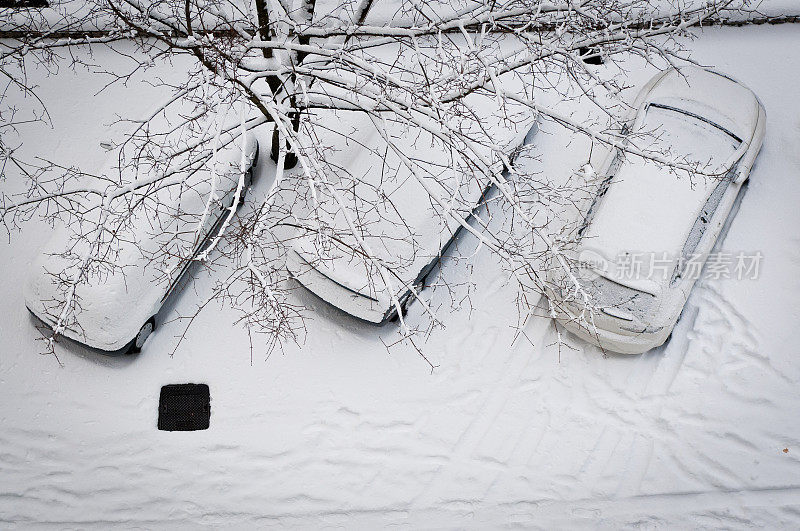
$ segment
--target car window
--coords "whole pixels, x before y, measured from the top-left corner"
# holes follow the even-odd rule
[[[684,271],[688,268],[689,260],[695,251],[706,231],[721,201],[724,194],[731,182],[731,178],[726,178],[720,180],[709,197],[694,223],[681,253],[681,259],[676,266],[671,282],[672,286],[679,281]]]
[[[601,275],[586,278],[582,275],[581,279],[587,292],[591,294],[593,303],[599,307],[608,307],[615,308],[630,314],[640,321],[646,320],[650,317],[655,297],[649,293],[631,288]]]

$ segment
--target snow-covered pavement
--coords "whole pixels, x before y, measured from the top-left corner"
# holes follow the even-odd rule
[[[471,295],[472,307],[442,315],[447,329],[435,331],[423,348],[435,371],[409,346],[383,347],[397,339],[396,328],[364,326],[298,290],[297,297],[312,308],[305,342],[252,360],[246,332],[232,325],[236,313],[213,306],[204,311],[171,358],[180,323],[163,324],[137,357],[105,357],[68,344],[57,349],[63,368],[42,350],[33,321],[24,307],[21,286],[28,265],[48,233],[47,227],[31,224],[0,247],[0,519],[1,527],[106,528],[113,524],[134,528],[192,528],[291,526],[522,527],[800,527],[800,352],[794,332],[800,317],[800,57],[800,27],[791,25],[706,29],[691,45],[695,59],[737,77],[763,99],[768,115],[767,137],[740,209],[721,251],[762,252],[764,259],[757,280],[711,279],[698,284],[668,346],[638,357],[607,356],[573,339],[574,350],[556,351],[553,324],[533,318],[518,341],[513,341],[517,319],[514,289],[485,248],[468,263],[447,264],[449,277],[471,267],[477,287]],[[115,114],[145,110],[157,91],[116,85],[96,95],[102,80],[64,70],[56,78],[42,79],[40,92],[54,119],[52,131],[40,126],[26,140],[26,147],[90,167],[100,165],[105,154],[98,146]],[[212,397],[211,429],[197,432],[160,432],[155,427],[160,386],[185,382],[208,383]],[[203,273],[174,302],[174,311],[186,315],[211,288],[214,274]],[[543,154],[563,152],[566,135],[547,125],[536,141]],[[542,158],[543,171],[572,171],[562,158]],[[630,83],[644,83],[654,71],[634,67]],[[118,59],[96,47],[99,67]],[[477,243],[466,236],[459,244],[467,254]]]

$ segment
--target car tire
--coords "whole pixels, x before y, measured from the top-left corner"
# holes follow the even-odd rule
[[[279,143],[279,134],[277,128],[276,128],[273,133],[271,151],[271,158],[273,162],[277,163],[278,161],[280,148]],[[287,152],[286,157],[285,155],[284,169],[289,170],[294,168],[298,162],[297,156],[291,152]]]
[[[249,188],[253,184],[255,175],[256,167],[258,163],[260,155],[260,146],[257,141],[255,147],[255,152],[251,163],[246,175],[246,185],[245,189]]]
[[[136,336],[130,343],[125,354],[135,354],[140,353],[147,339],[155,329],[156,325],[154,317],[150,317],[142,326]]]
[[[404,317],[406,316],[408,308],[414,298],[414,295],[409,295],[400,305],[400,307]],[[399,322],[399,313],[395,310],[391,316],[387,321],[394,323]],[[419,292],[419,290],[423,284],[415,287]]]
[[[245,173],[245,178],[242,192],[236,207],[241,207],[245,202],[247,193],[253,183],[253,179],[255,171],[255,168],[258,162],[260,148],[258,143],[256,143],[256,150],[251,165]],[[227,208],[233,207],[233,198],[231,204]]]
[[[258,163],[260,154],[260,145],[257,141],[256,143],[256,147],[255,152],[251,166],[251,173],[255,168]]]
[[[248,189],[250,188],[252,184],[253,168],[248,169],[245,175],[245,179],[243,189],[238,202],[237,206],[241,207],[245,202]]]

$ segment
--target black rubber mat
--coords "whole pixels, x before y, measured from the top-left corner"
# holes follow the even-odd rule
[[[158,424],[158,429],[166,431],[191,431],[208,429],[210,421],[210,394],[208,384],[172,384],[163,386],[160,394]]]

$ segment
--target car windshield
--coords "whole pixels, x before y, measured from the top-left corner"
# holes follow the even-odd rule
[[[651,294],[628,287],[613,280],[601,276],[588,274],[584,271],[580,273],[579,278],[584,289],[591,295],[593,304],[600,308],[613,308],[629,314],[640,321],[647,320],[651,314],[654,298]]]
[[[702,171],[712,169],[718,171],[722,169],[721,165],[727,161],[741,144],[741,139],[720,126],[693,114],[666,105],[650,104],[641,130],[651,132],[657,136],[654,148],[666,148],[673,157],[685,157],[686,162],[699,164]]]

